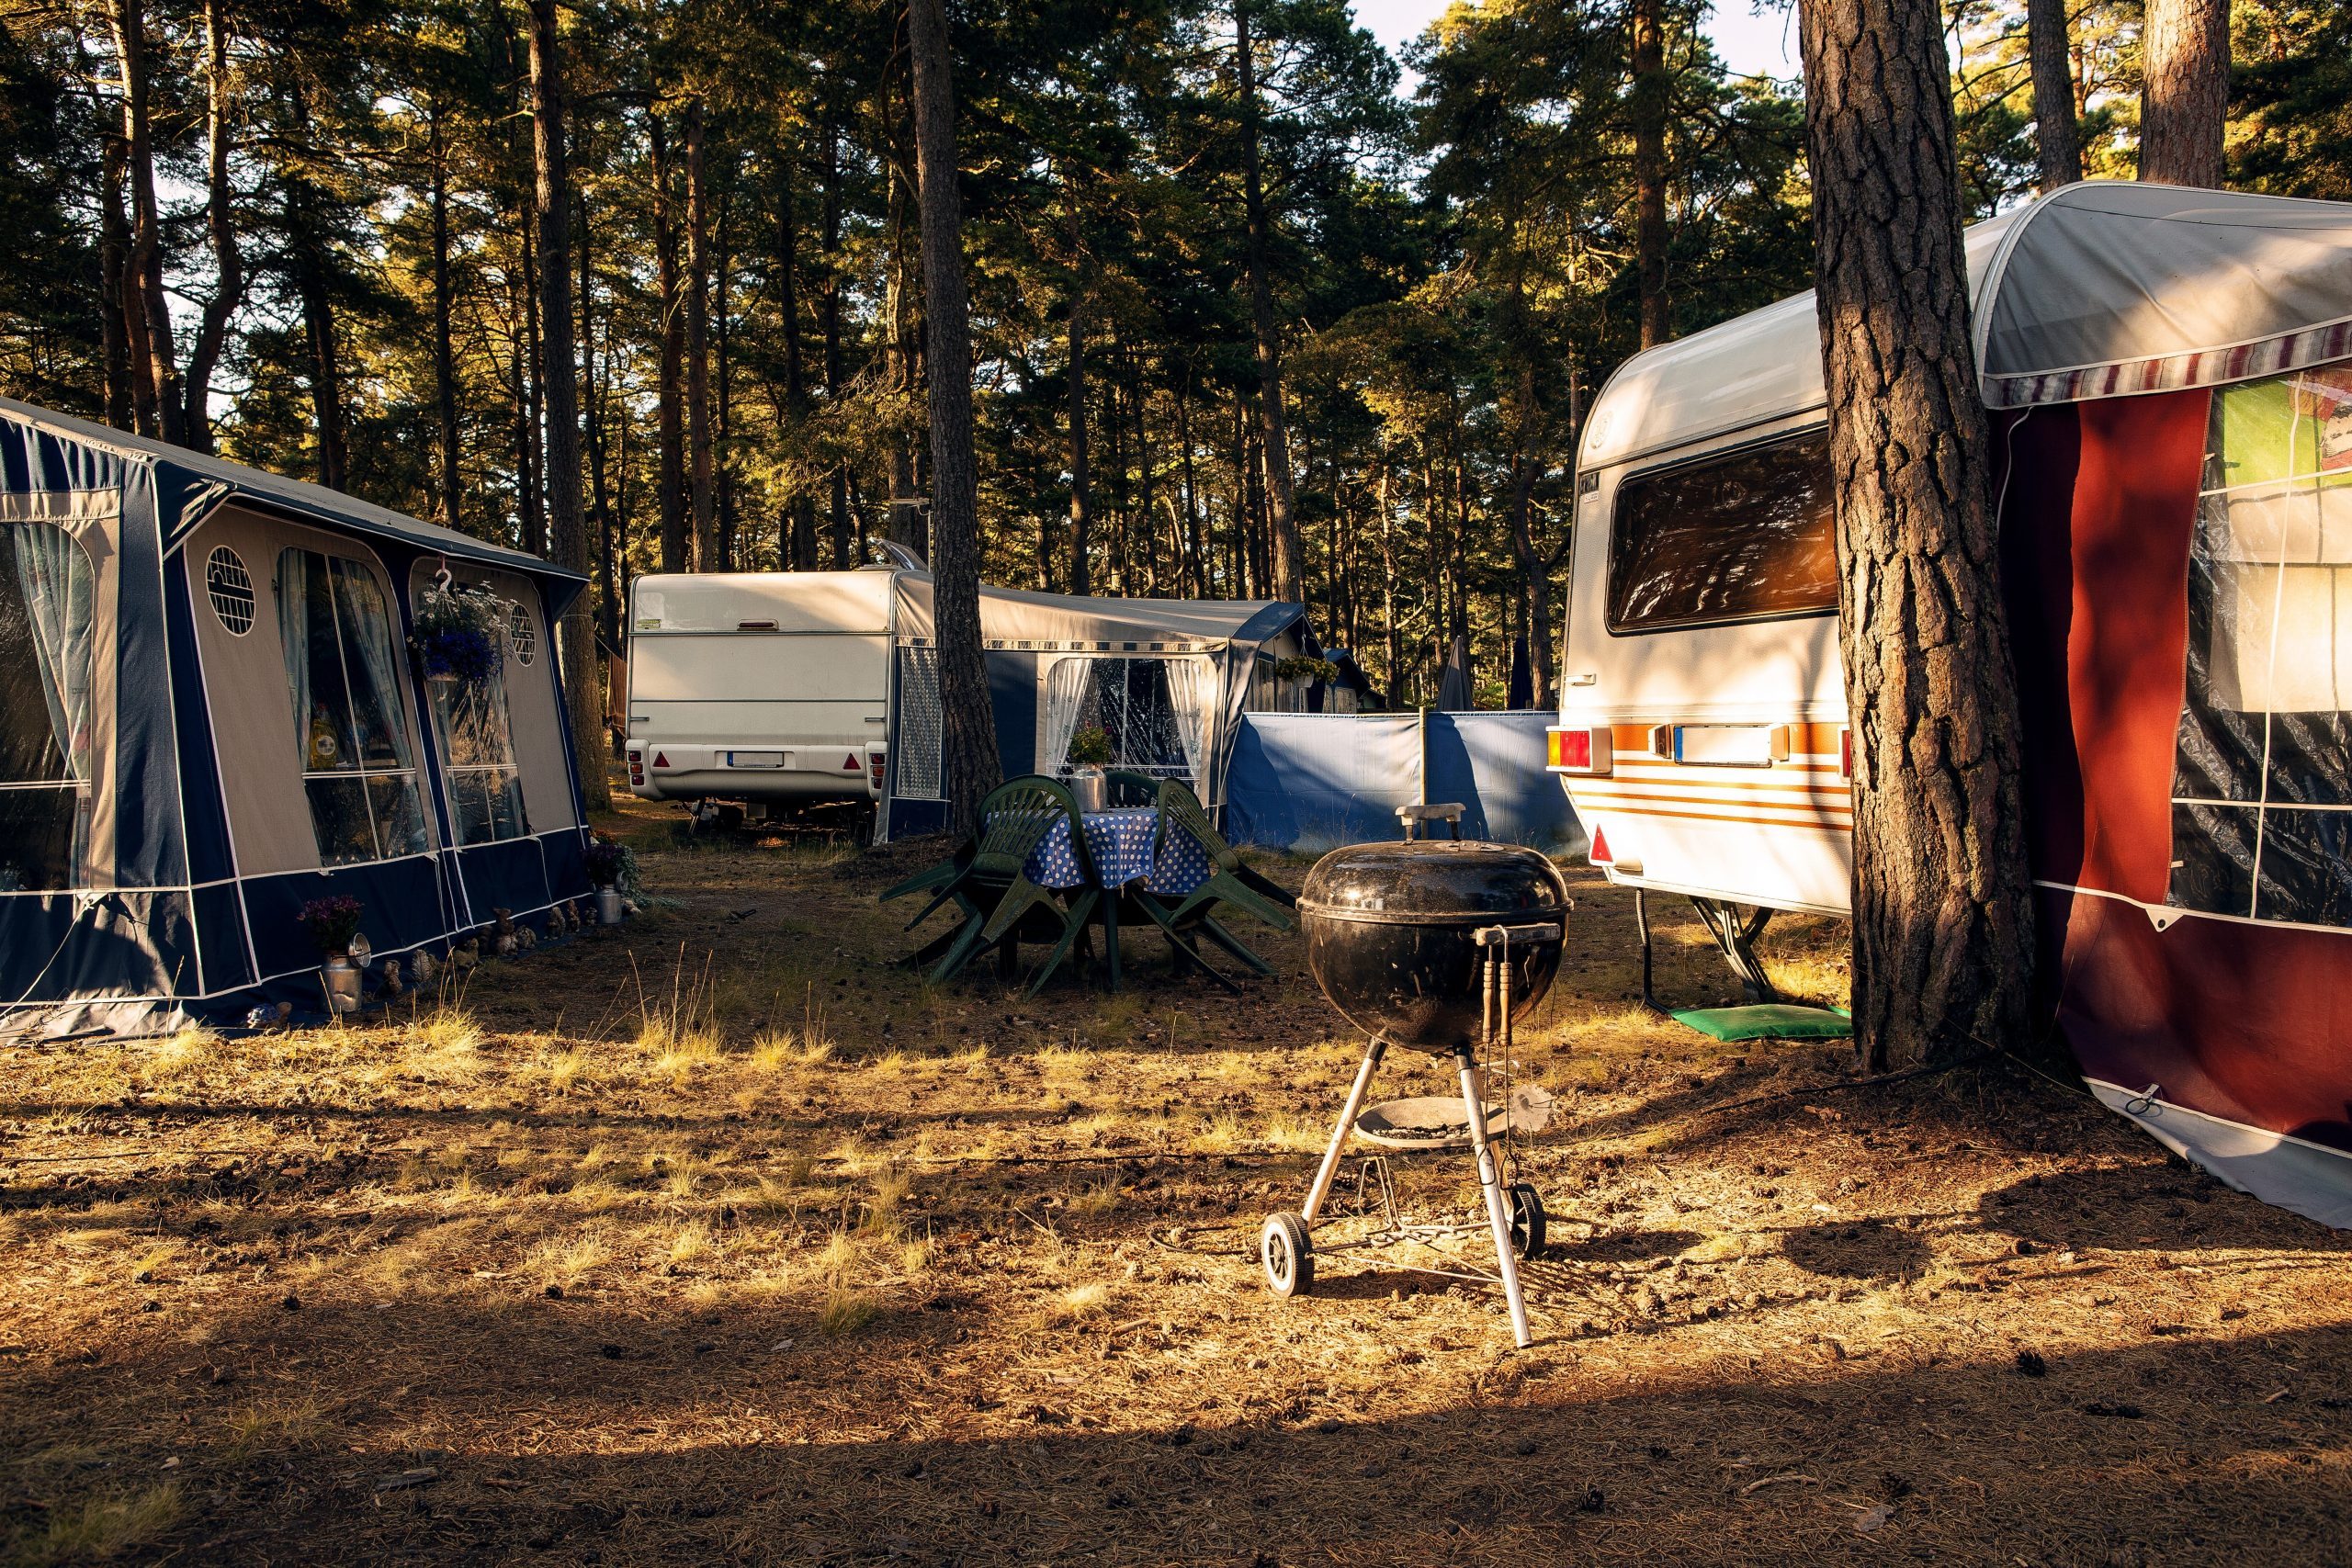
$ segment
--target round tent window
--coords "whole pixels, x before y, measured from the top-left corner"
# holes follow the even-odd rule
[[[520,603],[510,603],[508,626],[510,640],[515,658],[526,666],[533,662],[537,649],[537,629],[526,609]]]
[[[224,545],[212,549],[207,562],[207,590],[211,605],[224,627],[233,635],[243,636],[250,630],[254,620],[256,600],[252,581],[239,555]]]

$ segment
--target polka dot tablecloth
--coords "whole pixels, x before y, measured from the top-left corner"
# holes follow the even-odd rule
[[[1171,832],[1154,856],[1159,817],[1154,807],[1135,807],[1084,814],[1082,823],[1089,854],[1102,886],[1119,888],[1140,880],[1152,892],[1173,897],[1187,895],[1208,878],[1210,864],[1206,850],[1187,832]],[[1071,847],[1068,820],[1057,822],[1030,856],[1023,869],[1031,881],[1046,888],[1070,888],[1084,882]]]

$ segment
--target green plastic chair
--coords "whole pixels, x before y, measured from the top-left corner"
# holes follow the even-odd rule
[[[1245,865],[1237,851],[1217,832],[1197,797],[1179,780],[1163,781],[1158,796],[1162,835],[1181,831],[1193,838],[1209,855],[1211,875],[1170,909],[1170,919],[1182,925],[1197,912],[1206,913],[1218,902],[1227,903],[1282,931],[1292,929],[1295,897]]]
[[[982,830],[965,874],[942,893],[965,906],[966,919],[928,978],[935,985],[952,979],[986,946],[1017,942],[1025,935],[1050,936],[1056,946],[1033,977],[1028,993],[1034,997],[1067,956],[1101,897],[1086,850],[1075,801],[1066,787],[1043,776],[1029,776],[1002,784],[981,803]],[[1026,861],[1057,823],[1069,822],[1074,853],[1086,881],[1067,908],[1025,874]]]

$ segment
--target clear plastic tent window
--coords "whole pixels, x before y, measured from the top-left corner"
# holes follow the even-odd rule
[[[2168,902],[2182,908],[2256,919],[2330,926],[2352,925],[2352,365],[2338,364],[2222,389],[2213,399],[2205,482],[2190,555],[2187,695],[2178,737],[2174,789],[2174,862]]]

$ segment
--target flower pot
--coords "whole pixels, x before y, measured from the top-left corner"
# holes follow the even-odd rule
[[[616,887],[605,886],[596,889],[595,897],[598,924],[606,926],[620,925],[626,918],[623,898]]]
[[[326,959],[321,969],[331,1010],[338,1014],[354,1013],[359,1009],[361,996],[361,972],[345,955],[336,954]]]
[[[1072,775],[1072,790],[1082,813],[1097,813],[1107,809],[1107,780],[1103,770],[1099,767],[1081,766]]]

